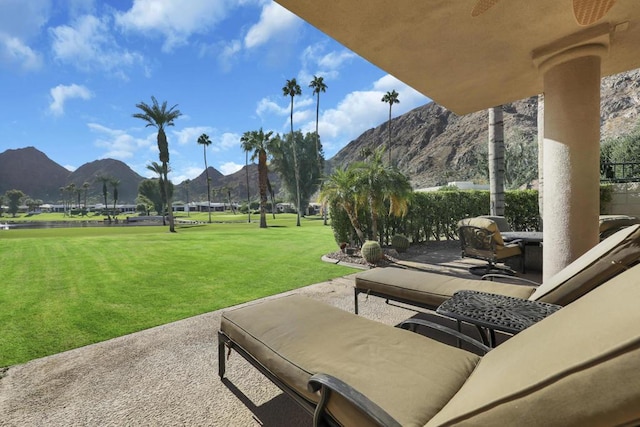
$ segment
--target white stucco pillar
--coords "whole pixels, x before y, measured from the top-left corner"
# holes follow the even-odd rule
[[[543,71],[545,112],[544,117],[544,204],[543,217],[544,225],[543,280],[545,281],[585,252],[598,243],[599,187],[600,93],[600,55],[588,55],[557,62]]]

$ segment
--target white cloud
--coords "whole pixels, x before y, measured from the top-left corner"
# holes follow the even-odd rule
[[[85,100],[91,99],[93,95],[89,89],[84,86],[73,84],[71,85],[58,85],[50,90],[50,94],[52,98],[52,101],[49,106],[49,110],[53,115],[58,116],[63,115],[65,102],[70,99],[79,98]]]
[[[223,175],[229,175],[234,173],[240,170],[244,167],[244,165],[235,163],[233,162],[226,162],[222,164],[217,168]]]
[[[145,151],[150,148],[155,148],[155,134],[149,134],[145,139],[137,138],[122,130],[109,128],[105,126],[95,123],[88,123],[87,125],[92,132],[98,134],[97,138],[94,142],[94,146],[105,149],[100,158],[112,158],[122,160],[131,159],[135,157],[139,150]]]
[[[337,69],[343,66],[343,64],[349,61],[356,56],[355,54],[346,50],[338,52],[334,51],[327,54],[322,57],[318,59],[318,65],[323,69],[327,69],[332,70]]]
[[[8,36],[15,37],[21,39],[28,39],[39,34],[42,28],[48,21],[52,5],[52,0],[2,0],[0,3],[0,32]]]
[[[28,71],[39,69],[42,65],[42,58],[40,54],[29,47],[21,40],[17,38],[7,36],[0,34],[0,62],[8,64],[18,64],[23,70]]]
[[[179,46],[184,45],[192,34],[208,32],[227,16],[230,10],[238,5],[236,1],[189,0],[188,5],[181,1],[167,0],[134,0],[131,9],[124,13],[116,13],[116,21],[118,25],[127,30],[139,32],[143,34],[159,34],[165,38],[163,51],[170,51]]]
[[[340,73],[340,69],[344,67],[351,59],[357,56],[353,53],[345,49],[337,51],[325,52],[328,44],[325,40],[306,47],[301,56],[302,68],[298,76],[298,80],[302,82],[311,82],[314,76],[322,76],[325,80],[337,79]]]
[[[241,52],[242,48],[242,44],[240,40],[233,40],[224,44],[223,44],[219,54],[218,55],[218,61],[220,65],[224,71],[230,71],[235,60],[237,55]]]
[[[125,69],[138,65],[145,67],[143,55],[137,52],[132,52],[119,46],[111,31],[109,17],[98,18],[92,15],[84,15],[74,20],[73,25],[63,25],[49,29],[52,40],[52,47],[55,59],[63,63],[70,64],[83,71],[106,70],[121,78],[126,79]]]
[[[16,64],[24,71],[32,71],[42,67],[42,55],[29,45],[29,40],[37,36],[49,18],[51,6],[50,0],[35,0],[31,1],[17,0],[1,0],[0,5],[0,63],[9,66]]]
[[[267,98],[262,98],[258,103],[256,110],[256,114],[261,117],[263,117],[268,114],[285,115],[289,113],[289,107],[283,107],[271,100]]]
[[[198,176],[203,173],[204,169],[203,167],[198,167],[192,166],[194,167],[188,167],[184,168],[178,173],[172,173],[170,176],[171,181],[176,184],[181,183],[188,179],[192,180]],[[151,173],[146,177],[154,177],[153,173],[149,171]]]
[[[178,143],[181,145],[193,144],[197,144],[198,138],[203,134],[210,134],[215,131],[213,128],[205,126],[201,126],[197,127],[187,127],[180,130],[175,130],[171,132],[178,138]]]
[[[392,116],[396,117],[429,101],[429,99],[390,75],[386,75],[372,83],[372,90],[350,92],[344,97],[335,108],[329,109],[322,112],[319,121],[319,132],[326,156],[330,157],[352,140],[356,138],[368,129],[372,128],[388,120],[388,105],[381,102],[382,97],[387,91],[396,90],[399,94],[400,103],[393,106]],[[315,130],[315,115],[314,113],[302,127],[303,132],[310,132]]]
[[[213,151],[216,152],[226,151],[232,148],[239,147],[240,145],[240,138],[241,136],[235,133],[228,133],[228,132],[215,137],[214,145],[212,143]]]
[[[298,28],[302,26],[303,21],[283,7],[274,2],[264,4],[261,14],[259,22],[252,26],[247,33],[244,39],[244,44],[247,49],[255,48],[275,39],[281,40],[290,37]]]

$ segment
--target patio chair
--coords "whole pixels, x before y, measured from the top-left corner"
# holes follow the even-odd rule
[[[487,262],[486,266],[475,266],[468,268],[473,274],[482,275],[497,271],[506,274],[516,274],[508,267],[498,267],[496,263],[501,263],[510,258],[516,257],[520,258],[521,270],[525,272],[524,252],[522,248],[521,241],[517,240],[506,243],[503,240],[497,225],[495,221],[485,217],[476,217],[463,219],[458,222],[458,230],[462,253],[462,257],[468,257],[483,260]]]
[[[298,295],[275,298],[223,312],[218,338],[220,378],[226,376],[225,350],[235,350],[314,416],[314,425],[371,426],[529,425],[534,426],[587,425],[638,425],[640,421],[640,310],[636,309],[640,296],[640,266],[636,266],[534,325],[482,356],[431,339],[418,334],[370,320]]]
[[[622,228],[632,225],[640,223],[640,219],[636,217],[625,215],[599,215],[599,233],[600,241],[608,237],[616,232]]]
[[[545,302],[565,306],[640,261],[640,223],[622,229],[597,245],[550,278],[542,285],[516,277],[508,277],[512,281],[517,280],[524,281],[526,285],[462,278],[442,274],[391,267],[376,268],[359,273],[355,277],[354,296],[354,311],[358,314],[358,295],[362,293],[404,303],[431,310],[435,309],[456,292],[462,290],[474,290]],[[488,277],[495,278],[495,274]]]

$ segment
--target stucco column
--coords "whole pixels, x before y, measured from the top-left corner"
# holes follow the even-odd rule
[[[544,204],[543,219],[544,223],[543,280],[545,281],[588,250],[598,243],[599,189],[600,89],[600,58],[597,54],[575,58],[555,64],[543,71],[545,112],[544,117]]]

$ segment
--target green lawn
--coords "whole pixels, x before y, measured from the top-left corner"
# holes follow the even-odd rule
[[[269,217],[269,229],[260,229],[256,223],[209,224],[177,227],[178,233],[168,233],[168,227],[144,226],[15,230],[0,231],[1,282],[0,287],[0,367],[15,364],[177,320],[348,274],[356,270],[320,261],[321,256],[336,249],[331,229],[317,219],[303,219],[302,227],[295,227],[295,215],[279,215],[276,221]]]

